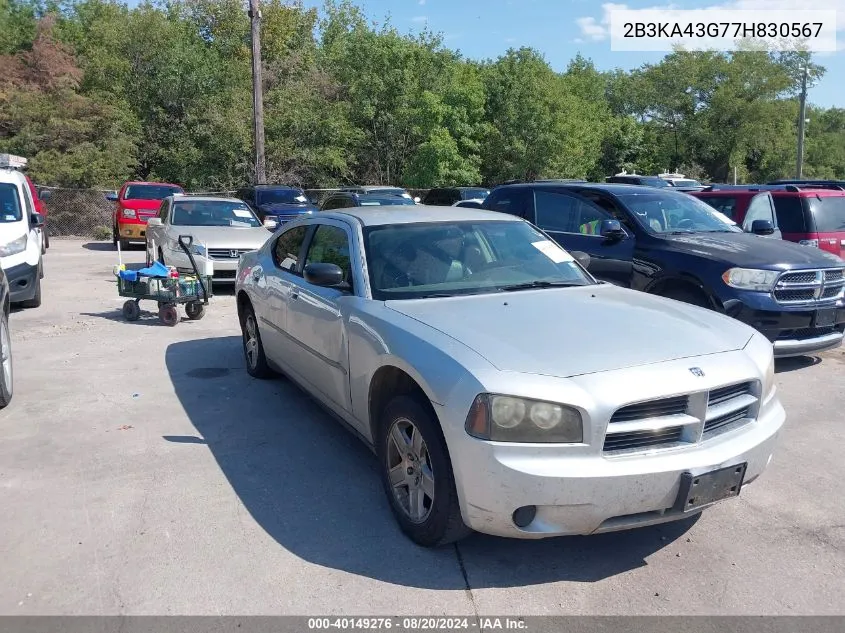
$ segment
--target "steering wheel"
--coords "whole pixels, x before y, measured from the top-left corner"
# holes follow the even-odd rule
[[[679,221],[676,228],[683,229],[695,229],[696,225],[694,221],[690,219],[686,218]]]

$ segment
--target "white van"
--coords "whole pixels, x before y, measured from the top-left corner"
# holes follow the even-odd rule
[[[38,307],[41,303],[41,279],[43,275],[42,247],[44,218],[35,212],[34,202],[24,175],[18,171],[26,165],[26,159],[6,154],[0,154],[0,266],[4,271],[8,280],[11,303],[18,303],[25,307]]]

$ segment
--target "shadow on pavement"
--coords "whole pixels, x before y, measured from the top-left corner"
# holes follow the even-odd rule
[[[140,318],[136,321],[129,321],[124,317],[121,309],[93,313],[87,312],[80,313],[81,316],[95,317],[132,326],[149,326],[170,327],[161,323],[158,316],[157,308],[145,309],[144,304],[155,305],[152,301],[143,301],[140,303],[141,309]],[[186,323],[194,323],[180,312],[180,321],[178,325]]]
[[[798,356],[796,357],[789,357],[776,360],[775,367],[775,374],[791,372],[804,369],[821,363],[822,359],[817,356]]]
[[[83,244],[82,248],[93,251],[108,251],[117,252],[117,247],[110,242],[103,241],[105,242],[88,242]]]
[[[183,450],[210,450],[233,489],[254,519],[280,546],[309,562],[396,584],[431,589],[467,589],[452,547],[429,550],[412,545],[399,531],[383,494],[373,453],[298,388],[282,377],[266,381],[249,378],[244,368],[240,338],[232,336],[173,343],[166,350],[166,365],[176,393],[198,435],[163,436],[163,440],[183,445]],[[646,565],[645,558],[682,536],[697,519],[616,534],[522,542],[475,534],[458,545],[471,587],[510,587],[558,581],[594,582]]]

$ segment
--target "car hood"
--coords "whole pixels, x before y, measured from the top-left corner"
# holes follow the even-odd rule
[[[725,262],[728,266],[784,270],[796,268],[824,268],[832,266],[845,266],[845,260],[817,248],[800,245],[789,241],[767,238],[748,233],[698,233],[696,234],[666,236],[662,238],[678,250],[689,252],[715,260]]]
[[[260,205],[259,207],[263,212],[271,214],[275,213],[288,214],[299,214],[311,212],[316,212],[317,208],[313,205],[308,203],[270,203]]]
[[[671,300],[606,284],[584,287],[533,290],[462,297],[385,302],[388,308],[426,324],[462,343],[486,359],[499,370],[562,377],[588,374],[742,349],[755,333],[751,328],[724,315]]]
[[[194,241],[210,248],[254,249],[260,248],[272,234],[263,227],[248,228],[226,227],[171,226],[167,229],[174,240],[180,235],[189,235],[193,236]]]
[[[139,210],[156,211],[162,206],[162,200],[132,199],[124,199],[120,201],[120,205],[124,208]]]

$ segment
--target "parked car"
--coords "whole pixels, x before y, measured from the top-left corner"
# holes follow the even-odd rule
[[[845,181],[841,180],[818,180],[796,179],[792,180],[788,179],[782,179],[769,182],[768,185],[793,185],[817,188],[834,188],[845,189]]]
[[[773,199],[769,188],[752,186],[747,187],[719,185],[708,187],[701,191],[688,192],[692,195],[706,203],[739,225],[747,232],[754,232],[753,225],[755,221],[765,221],[771,224],[772,231],[767,236],[765,231],[757,230],[758,234],[782,240],[782,234],[779,227]]]
[[[302,189],[294,187],[275,185],[259,185],[242,189],[237,192],[237,197],[246,202],[268,229],[275,230],[279,226],[298,217],[316,212],[319,208],[309,200]]]
[[[472,208],[481,209],[483,205],[484,199],[470,199],[468,200],[463,200],[456,202],[451,206],[468,208]]]
[[[436,188],[429,190],[423,198],[422,203],[427,205],[444,206],[454,206],[458,201],[475,200],[483,200],[489,194],[489,190],[485,188],[475,187],[453,187],[451,188]]]
[[[845,329],[845,303],[842,296],[845,285],[845,261],[827,252],[743,232],[734,222],[691,195],[664,189],[609,184],[553,185],[531,184],[496,188],[486,200],[483,207],[524,217],[550,234],[565,249],[589,254],[591,272],[601,280],[705,307],[732,316],[758,329],[773,343],[775,355],[781,357],[813,353],[841,346]],[[758,228],[772,228],[762,221]]]
[[[364,186],[353,186],[343,187],[338,190],[341,192],[349,192],[363,194],[370,194],[379,195],[388,194],[401,196],[411,200],[415,203],[420,203],[419,197],[414,197],[405,189],[399,187],[395,187],[379,185],[368,185]]]
[[[685,175],[676,173],[663,173],[658,175],[658,177],[670,183],[672,187],[680,191],[690,192],[702,190],[706,187],[696,180],[688,178]]]
[[[49,247],[49,236],[47,226],[48,217],[46,205],[43,202],[33,182],[28,176],[24,174],[33,202],[35,212],[41,215],[44,220],[44,225],[41,230],[42,236],[42,252],[46,252]]]
[[[9,328],[10,292],[7,278],[4,271],[0,267],[0,409],[6,407],[11,401],[13,393],[13,366],[11,342]]]
[[[171,195],[185,192],[181,186],[173,184],[149,182],[127,182],[121,188],[118,194],[113,219],[113,243],[116,247],[119,241],[121,249],[127,249],[131,243],[145,243],[146,226],[148,219],[156,215],[163,199]]]
[[[596,282],[571,256],[530,224],[513,216],[476,210],[424,207],[356,208],[299,219],[282,228],[258,251],[242,256],[235,288],[247,371],[259,379],[281,370],[343,421],[376,452],[388,502],[402,530],[416,543],[430,547],[459,539],[471,529],[506,537],[532,538],[611,531],[686,518],[725,498],[734,496],[766,468],[785,415],[776,395],[772,347],[766,338],[740,322],[700,308]]]
[[[19,170],[26,166],[26,159],[6,154],[0,156],[0,265],[4,270],[8,281],[10,301],[28,309],[41,306],[41,280],[44,276],[43,267],[43,235],[44,217],[35,211],[35,203],[25,176]]]
[[[398,205],[407,206],[412,206],[416,204],[410,197],[400,194],[392,193],[370,192],[341,191],[330,194],[324,198],[319,209],[322,211],[363,206],[394,206]]]
[[[610,183],[623,184],[657,187],[661,188],[673,186],[669,182],[657,176],[644,176],[636,174],[628,174],[624,172],[613,176],[606,178],[606,182]]]
[[[209,259],[213,267],[213,283],[234,283],[239,257],[260,247],[271,236],[254,213],[242,200],[231,198],[174,195],[167,197],[161,202],[157,215],[148,221],[146,237],[147,262],[159,261],[166,265],[175,267],[182,273],[193,273],[189,259],[177,242],[180,235],[189,235],[193,237],[193,252],[200,267]]]

